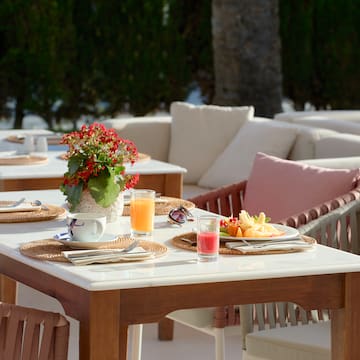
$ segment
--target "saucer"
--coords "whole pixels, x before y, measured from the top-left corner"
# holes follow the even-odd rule
[[[96,249],[105,245],[111,245],[111,243],[115,241],[118,237],[118,235],[108,234],[104,234],[100,240],[95,242],[89,242],[73,241],[64,239],[60,239],[56,240],[69,247],[75,249]]]

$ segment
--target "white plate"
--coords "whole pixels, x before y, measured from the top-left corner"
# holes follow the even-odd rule
[[[299,236],[299,231],[295,228],[289,227],[284,225],[276,224],[270,224],[272,225],[277,229],[281,231],[285,232],[285,234],[280,236],[266,237],[238,237],[226,236],[220,235],[220,239],[224,241],[233,240],[240,241],[244,240],[249,241],[262,241],[269,240],[267,241],[276,240],[287,240],[295,238]]]
[[[29,202],[25,202],[15,207],[1,207],[0,205],[0,213],[18,212],[22,212],[37,211],[41,209],[41,205],[39,206],[33,205]]]
[[[95,249],[100,247],[98,246],[106,245],[110,244],[117,239],[118,236],[111,234],[104,234],[102,238],[98,241],[94,242],[82,242],[78,241],[62,240],[56,240],[72,248],[77,249]]]

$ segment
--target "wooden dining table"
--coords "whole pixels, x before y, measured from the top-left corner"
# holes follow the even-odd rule
[[[166,216],[156,216],[153,236],[147,240],[164,245],[169,249],[163,256],[145,261],[75,266],[70,263],[39,260],[20,254],[19,246],[37,240],[52,238],[54,234],[65,229],[64,219],[22,224],[1,224],[0,247],[0,273],[57,299],[62,305],[66,314],[80,321],[79,342],[79,359],[126,359],[127,353],[128,325],[156,322],[172,311],[179,309],[280,301],[291,301],[307,309],[324,308],[332,310],[332,359],[354,360],[360,358],[360,343],[358,339],[360,324],[360,258],[356,255],[316,244],[312,250],[293,253],[265,255],[221,255],[216,262],[199,262],[195,251],[185,250],[174,245],[172,238],[193,230],[194,223],[188,222],[181,227],[168,224]],[[28,199],[45,199],[49,202],[61,204],[63,199],[59,191],[5,192],[1,194],[2,198],[13,199],[24,196]],[[106,230],[110,234],[126,234],[129,230],[129,218],[125,216]],[[194,215],[204,214],[204,211],[196,209]]]

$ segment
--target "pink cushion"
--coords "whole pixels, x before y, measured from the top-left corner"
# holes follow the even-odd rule
[[[257,153],[253,165],[247,184],[244,199],[244,207],[252,216],[262,211],[271,218],[271,222],[278,222],[283,219],[296,214],[330,200],[346,193],[353,189],[357,184],[360,174],[359,169],[331,169],[308,165],[267,155],[263,153]]]

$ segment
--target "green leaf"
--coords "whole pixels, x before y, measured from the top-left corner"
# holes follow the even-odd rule
[[[83,188],[83,185],[84,184],[80,183],[76,186],[62,185],[60,189],[67,196],[67,200],[69,203],[70,207],[70,211],[73,211],[79,203]]]
[[[68,161],[68,165],[69,173],[70,175],[74,175],[78,170],[80,166],[82,161],[81,158],[77,157],[71,157]]]
[[[114,173],[111,168],[107,171],[103,171],[99,176],[90,178],[88,182],[88,188],[90,192],[96,203],[103,207],[108,207],[115,202],[120,192],[120,187],[115,181],[115,177]]]

